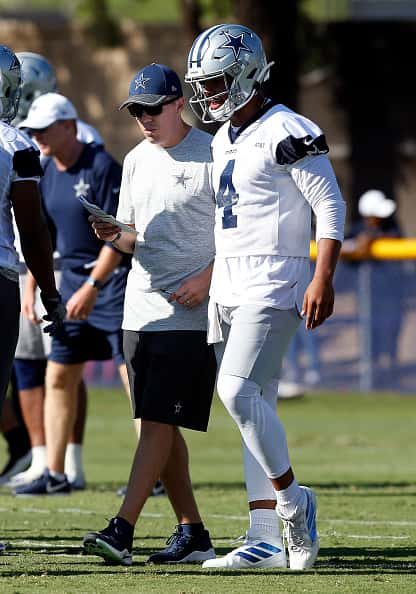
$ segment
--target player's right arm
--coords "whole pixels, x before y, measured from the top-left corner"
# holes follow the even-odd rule
[[[57,293],[53,270],[52,245],[47,225],[41,209],[41,205],[37,182],[32,180],[14,181],[11,186],[10,199],[12,203],[24,258],[29,269],[33,274],[45,298],[57,297]]]

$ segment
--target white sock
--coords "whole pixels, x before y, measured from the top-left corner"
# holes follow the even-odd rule
[[[60,473],[52,470],[49,470],[49,475],[59,481],[63,481],[65,479],[65,475],[64,473]]]
[[[276,511],[279,517],[286,519],[292,518],[298,510],[303,508],[305,504],[305,495],[295,479],[294,479],[290,485],[284,490],[275,491],[277,502]]]
[[[82,445],[74,443],[68,443],[66,450],[65,459],[65,473],[67,476],[69,481],[72,482],[79,478],[83,476],[82,453]]]
[[[47,453],[46,445],[40,446],[35,446],[31,448],[32,458],[31,465],[29,470],[34,473],[40,472],[38,473],[41,474],[47,466]]]
[[[280,533],[279,522],[274,509],[254,509],[249,511],[250,521],[250,526],[248,531],[248,535],[250,538],[263,539],[271,538],[275,540],[280,538]]]

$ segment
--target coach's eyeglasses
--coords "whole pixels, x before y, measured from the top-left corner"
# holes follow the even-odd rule
[[[43,128],[31,129],[27,129],[28,132],[30,136],[33,136],[37,134],[44,134],[48,132],[57,122],[58,121],[56,121],[51,124],[50,125]]]
[[[155,106],[150,106],[133,103],[127,106],[129,113],[134,117],[138,119],[142,118],[144,111],[150,116],[156,116],[161,114],[164,106],[174,102],[179,98],[175,97],[170,100]]]

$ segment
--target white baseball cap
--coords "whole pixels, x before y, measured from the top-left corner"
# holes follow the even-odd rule
[[[358,205],[358,209],[361,216],[366,217],[388,218],[395,212],[397,205],[393,200],[387,199],[384,193],[378,190],[369,190],[360,197]]]
[[[21,122],[18,127],[31,129],[35,130],[39,130],[47,127],[59,120],[76,120],[78,116],[76,109],[69,99],[58,93],[47,93],[40,96],[34,100],[28,112],[27,118]]]

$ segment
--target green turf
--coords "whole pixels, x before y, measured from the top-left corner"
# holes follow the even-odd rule
[[[116,488],[125,481],[129,468],[134,440],[125,399],[120,391],[91,391],[85,458],[89,490],[68,497],[15,499],[3,488],[0,497],[0,536],[10,543],[9,553],[0,558],[0,592],[103,593],[129,592],[174,594],[219,593],[357,593],[416,593],[416,451],[415,438],[416,398],[382,394],[363,396],[351,394],[312,395],[301,400],[283,402],[280,407],[287,431],[293,464],[299,480],[314,486],[319,498],[319,525],[322,549],[314,570],[303,573],[270,570],[223,573],[202,571],[198,565],[171,567],[146,566],[144,562],[148,554],[162,547],[176,521],[165,497],[150,499],[136,528],[134,564],[131,568],[105,566],[98,557],[82,556],[80,544],[83,534],[90,529],[100,529],[117,510],[120,501],[115,495]],[[208,435],[186,432],[191,449],[192,471],[198,502],[219,555],[231,549],[230,541],[243,533],[247,525],[238,433],[220,404],[216,402]]]

